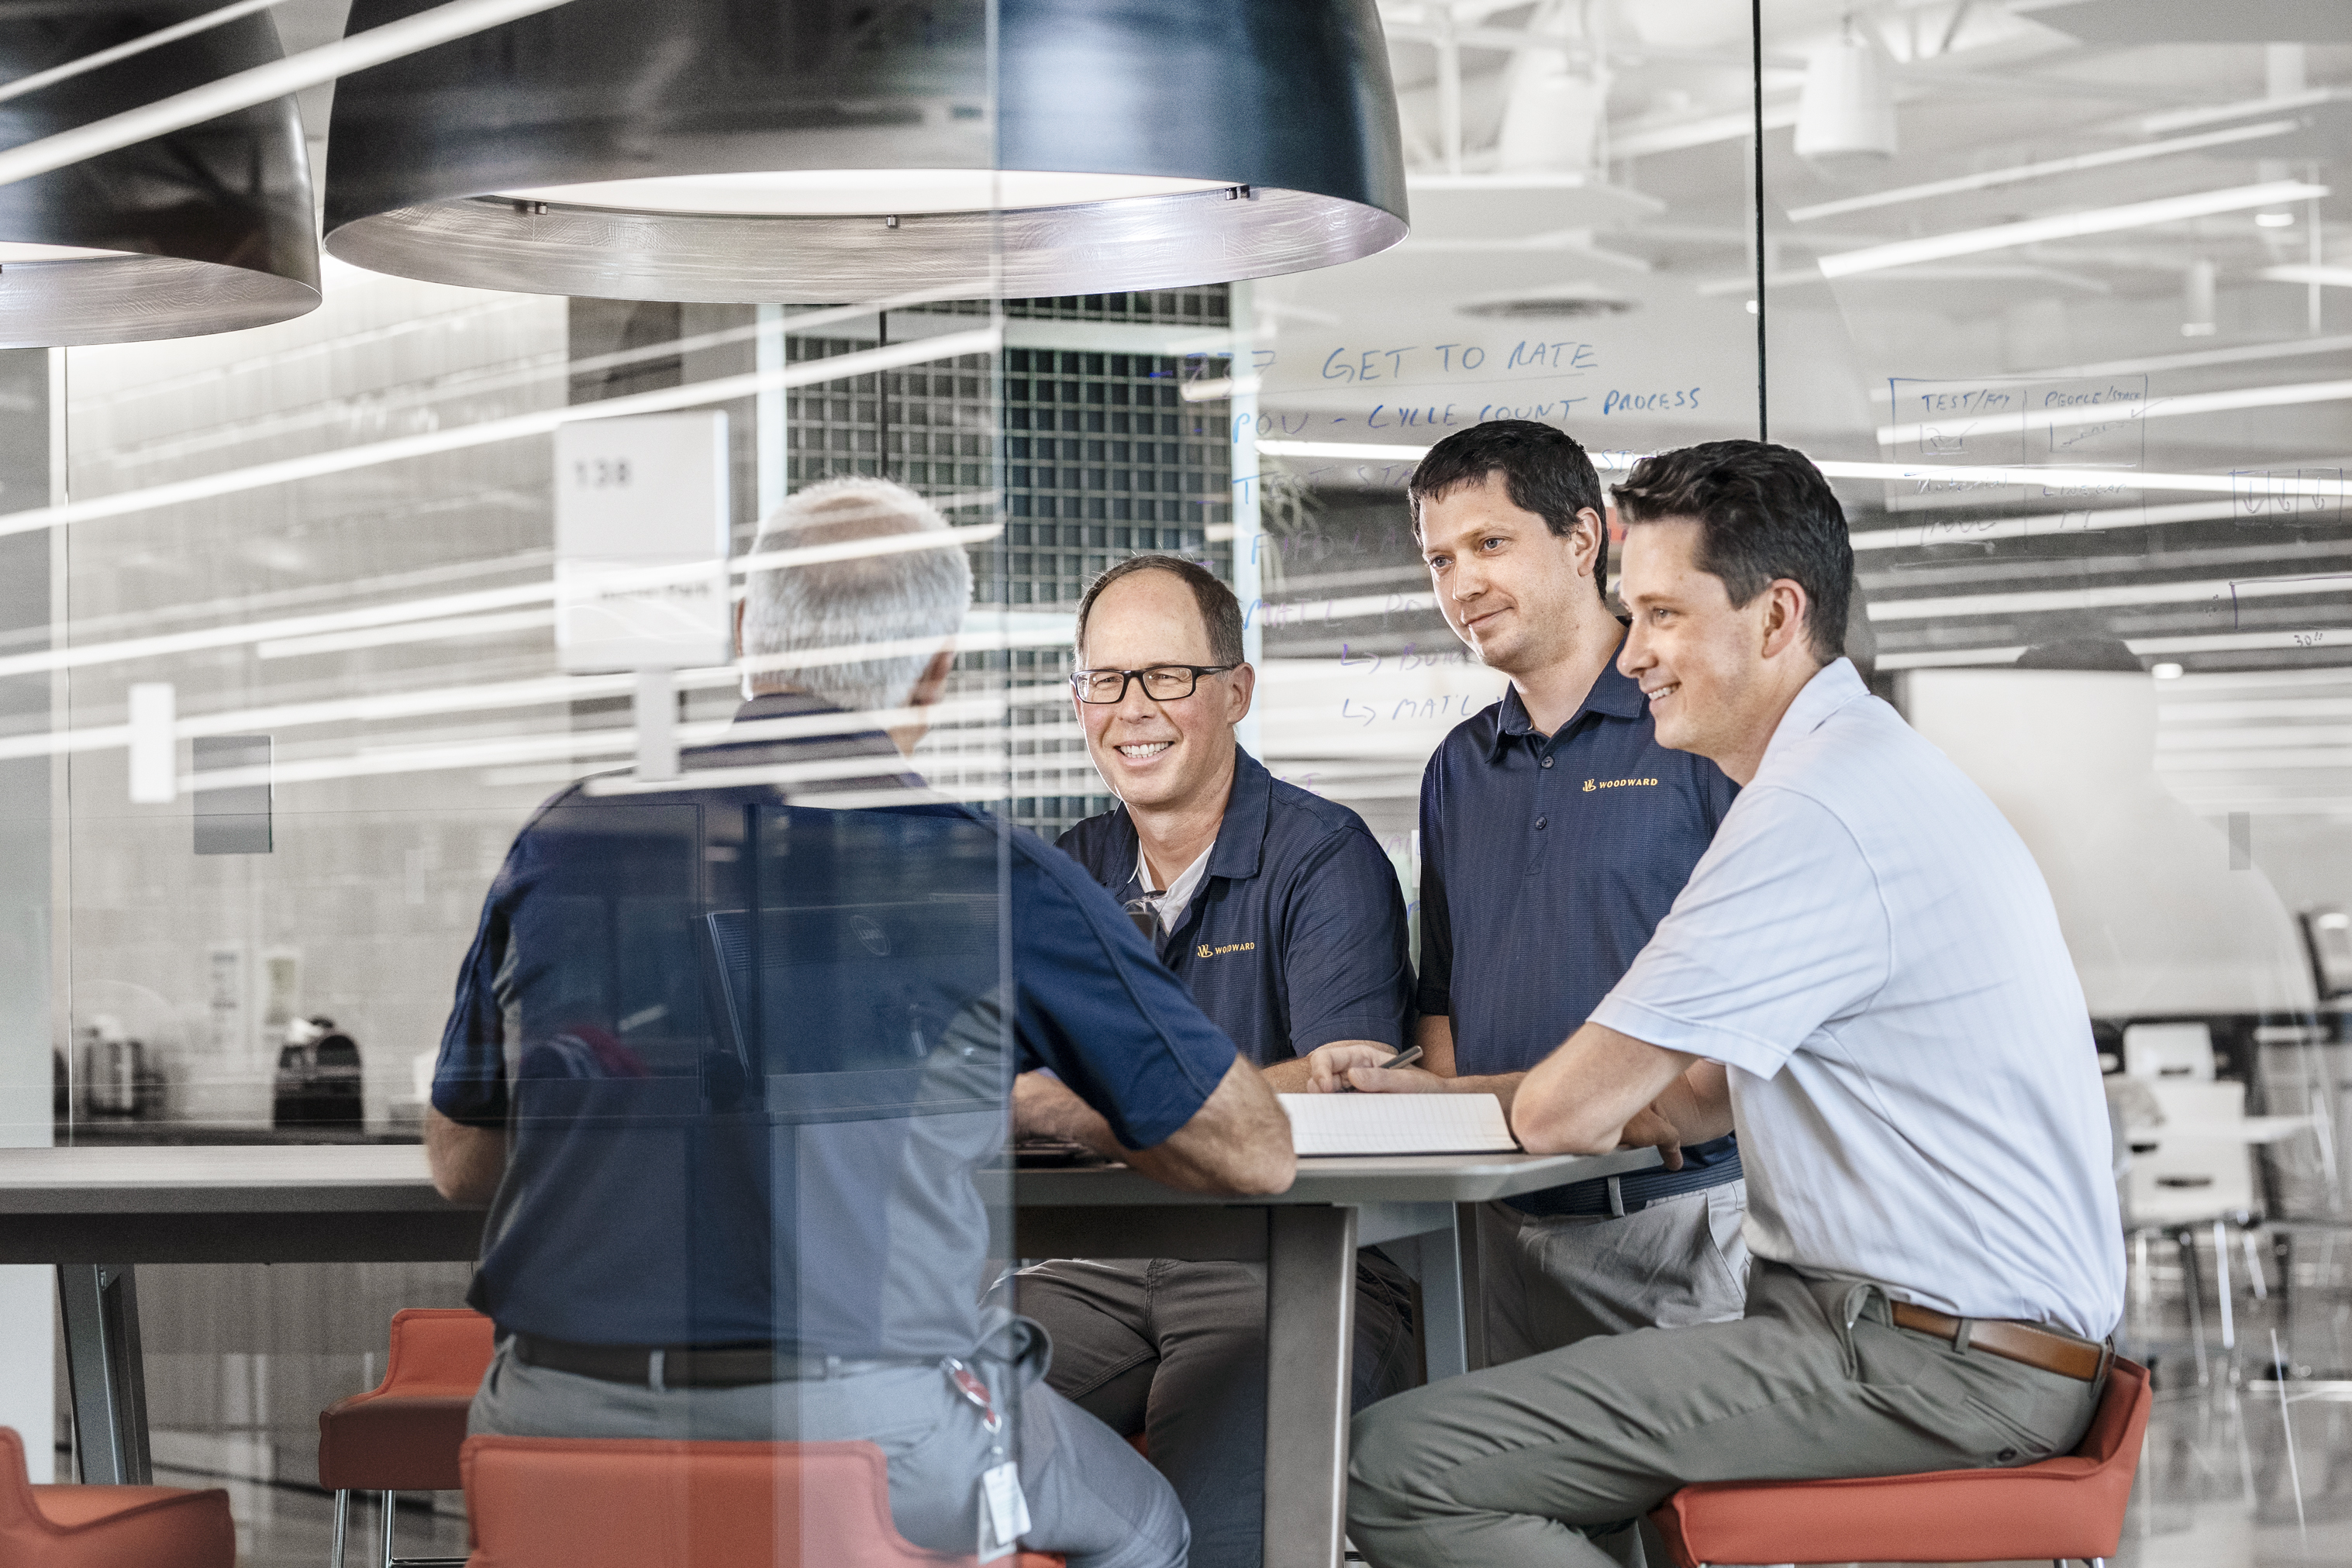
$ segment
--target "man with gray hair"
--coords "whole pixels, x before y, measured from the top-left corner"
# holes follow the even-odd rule
[[[899,543],[929,534],[950,538],[946,520],[922,497],[889,480],[848,476],[824,481],[790,497],[762,524],[738,620],[747,697],[794,690],[848,713],[927,707],[938,701],[953,661],[953,642],[971,596],[971,571],[965,552],[949,545],[908,549]],[[761,570],[759,557],[886,540],[896,548]]]
[[[1100,1114],[1134,1167],[1187,1191],[1279,1192],[1294,1172],[1286,1120],[1255,1070],[1196,1008],[1110,897],[1066,858],[976,810],[928,796],[905,764],[946,684],[971,574],[940,515],[900,486],[854,478],[803,491],[767,523],[740,625],[749,698],[719,743],[686,751],[678,779],[590,779],[555,797],[523,828],[491,888],[444,1036],[425,1136],[436,1188],[491,1208],[471,1301],[497,1322],[498,1351],[471,1410],[473,1432],[526,1437],[776,1440],[823,1445],[809,1460],[886,1469],[896,1531],[926,1550],[991,1560],[1023,1543],[1087,1568],[1178,1568],[1189,1545],[1184,1516],[1167,1483],[1109,1430],[1042,1384],[1049,1347],[1032,1323],[982,1302],[991,1230],[976,1173],[1000,1158],[1015,1072],[1046,1066]],[[808,1479],[800,1514],[856,1508],[838,1480]]]

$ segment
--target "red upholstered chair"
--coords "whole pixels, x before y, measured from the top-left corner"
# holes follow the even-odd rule
[[[394,1314],[385,1375],[377,1388],[340,1400],[320,1414],[319,1484],[336,1494],[331,1568],[341,1568],[351,1494],[359,1490],[382,1493],[382,1568],[418,1568],[428,1563],[461,1568],[465,1559],[395,1559],[392,1540],[397,1494],[402,1491],[459,1490],[459,1450],[466,1438],[467,1410],[494,1353],[492,1320],[467,1309],[405,1309]]]
[[[955,1568],[975,1560],[918,1549],[899,1534],[890,1513],[886,1459],[878,1447],[864,1441],[791,1443],[476,1437],[466,1442],[462,1466],[475,1547],[469,1568]],[[1063,1558],[1024,1552],[1001,1562],[1016,1568],[1062,1568]]]
[[[1702,1483],[1683,1488],[1651,1515],[1681,1568],[1714,1563],[1917,1562],[1941,1563],[2082,1559],[2098,1565],[2116,1552],[2149,1415],[2150,1376],[2143,1366],[2120,1358],[2114,1363],[2099,1410],[2075,1453],[2014,1469],[1970,1469],[1893,1477],[1801,1481]]]
[[[10,1568],[235,1568],[236,1535],[226,1490],[131,1486],[29,1484],[22,1442],[16,1430],[0,1427],[0,1563]]]

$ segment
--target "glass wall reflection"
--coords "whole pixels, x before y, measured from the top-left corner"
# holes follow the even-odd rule
[[[1763,431],[1819,461],[1847,507],[1861,577],[1849,647],[1866,676],[2002,806],[2048,876],[2107,1059],[2142,1345],[2189,1356],[2183,1292],[2339,1281],[2342,1259],[2286,1239],[2352,1212],[2352,675],[2346,673],[2345,44],[2326,29],[2105,0],[1854,8],[1767,0],[1758,78],[1745,4],[1444,5],[1382,3],[1412,177],[1412,237],[1387,255],[1290,278],[1031,300],[728,306],[497,293],[410,282],[328,262],[326,305],[284,326],[185,342],[0,355],[0,1009],[45,1049],[5,1072],[8,1140],[76,1146],[420,1139],[454,990],[522,839],[628,884],[555,889],[560,1006],[485,1042],[516,1108],[584,1192],[667,1171],[669,1223],[645,1238],[666,1279],[696,1279],[714,1172],[766,1147],[765,1201],[804,1205],[856,1145],[983,1169],[1003,1143],[999,821],[1052,838],[1117,806],[1070,701],[1077,600],[1100,571],[1143,552],[1198,560],[1236,591],[1257,685],[1239,740],[1278,779],[1356,812],[1389,859],[1420,939],[1423,774],[1444,737],[1507,689],[1447,622],[1403,489],[1431,444],[1489,420],[1529,419],[1576,437],[1607,486],[1650,451]],[[748,692],[883,658],[856,626],[672,665],[666,687],[565,658],[556,427],[606,403],[630,413],[723,415],[725,600],[752,595],[763,520],[829,479],[890,479],[939,511],[971,591],[924,735],[887,768]],[[259,1480],[305,1479],[320,1406],[378,1375],[389,1311],[464,1299],[463,1266],[146,1270],[158,1457]],[[717,1338],[782,1338],[803,1310],[883,1326],[894,1268],[913,1260],[967,1312],[1001,1260],[956,1225],[845,1266],[764,1254],[765,1324],[709,1323]],[[2323,1292],[2278,1309],[2290,1366],[2352,1372],[2345,1319]],[[841,711],[895,710],[908,693],[877,688]]]

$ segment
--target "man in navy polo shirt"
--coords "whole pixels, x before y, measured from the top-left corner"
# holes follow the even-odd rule
[[[1307,1092],[1316,1061],[1388,1058],[1404,1042],[1412,984],[1404,902],[1391,863],[1356,813],[1276,779],[1238,747],[1234,728],[1250,707],[1255,674],[1243,658],[1242,612],[1231,590],[1201,566],[1173,558],[1144,555],[1118,564],[1094,581],[1079,606],[1076,704],[1096,766],[1124,804],[1072,828],[1059,844],[1155,929],[1160,950],[1202,1008],[1281,1091]],[[1053,1386],[1124,1434],[1143,1432],[1192,1519],[1195,1568],[1251,1568],[1259,1561],[1264,1449],[1264,1270],[1255,1265],[1163,1260],[1055,1260],[1020,1276],[1019,1304],[1054,1337]],[[1370,1249],[1360,1255],[1354,1385],[1359,1408],[1405,1385],[1412,1352],[1408,1283],[1391,1260]],[[1049,1081],[1031,1073],[1017,1092],[1024,1125],[1105,1145],[1100,1119]]]
[[[882,1450],[897,1529],[918,1545],[966,1561],[1021,1539],[1087,1568],[1181,1568],[1188,1529],[1171,1487],[1101,1424],[1035,1384],[1047,1351],[1035,1328],[981,1301],[992,1230],[977,1173],[1003,1160],[1006,1102],[1018,1068],[1047,1066],[1098,1112],[1136,1169],[1191,1191],[1280,1191],[1294,1166],[1286,1124],[1257,1072],[1192,1004],[1115,903],[1062,855],[973,809],[931,797],[905,762],[943,687],[971,586],[968,563],[934,508],[887,480],[841,480],[796,494],[769,523],[754,553],[929,534],[926,546],[753,573],[741,632],[755,693],[718,743],[688,750],[677,779],[600,776],[558,794],[523,827],[491,887],[445,1032],[425,1137],[436,1188],[490,1207],[471,1302],[496,1321],[499,1346],[471,1408],[471,1430],[508,1436],[867,1442]],[[877,644],[881,657],[840,660],[838,650]],[[757,674],[764,656],[794,673]]]
[[[1629,967],[1682,889],[1737,792],[1710,760],[1659,745],[1641,689],[1614,665],[1625,632],[1605,601],[1604,499],[1590,457],[1570,436],[1534,421],[1496,421],[1449,436],[1428,452],[1408,486],[1416,530],[1447,621],[1481,661],[1512,678],[1503,700],[1456,727],[1427,764],[1421,798],[1423,889],[1418,1037],[1428,1071],[1352,1071],[1359,1089],[1495,1092],[1508,1109],[1520,1080],[1584,1021]],[[1680,1168],[1581,1183],[1483,1206],[1481,1222],[1490,1359],[1501,1363],[1596,1334],[1738,1319],[1743,1311],[1747,1253],[1740,1231],[1746,1193],[1734,1137],[1685,1146]]]

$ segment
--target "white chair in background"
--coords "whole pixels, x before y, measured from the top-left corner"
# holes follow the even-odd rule
[[[2132,1133],[2132,1160],[2125,1179],[2126,1220],[2144,1269],[2147,1235],[2155,1231],[2174,1239],[2182,1260],[2192,1340],[2201,1384],[2208,1379],[2196,1240],[2199,1228],[2211,1227],[2224,1351],[2235,1350],[2234,1318],[2229,1254],[2230,1230],[2236,1228],[2256,1300],[2269,1293],[2253,1233],[2262,1219],[2253,1161],[2253,1147],[2309,1129],[2309,1118],[2299,1116],[2246,1116],[2244,1083],[2217,1079],[2210,1030],[2201,1022],[2130,1025],[2124,1036],[2125,1072],[2145,1082],[2163,1115],[2159,1126]]]

